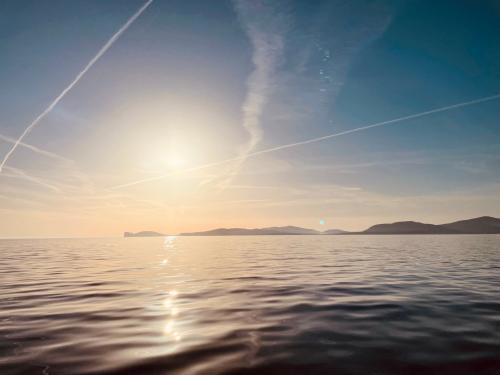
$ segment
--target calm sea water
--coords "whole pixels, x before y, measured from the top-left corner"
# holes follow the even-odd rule
[[[189,237],[98,239],[1,240],[0,248],[0,374],[361,374],[500,374],[500,235],[441,236],[267,236],[245,237]]]

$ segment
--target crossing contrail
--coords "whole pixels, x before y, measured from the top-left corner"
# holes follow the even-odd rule
[[[18,145],[30,150],[41,155],[60,160],[66,162],[73,162],[69,159],[49,151],[44,150],[30,144],[25,143],[23,142],[19,142]],[[18,141],[16,139],[0,134],[0,140],[13,144],[14,144]]]
[[[401,122],[408,120],[422,117],[437,113],[481,103],[488,101],[495,100],[500,98],[500,94],[490,96],[446,106],[410,115],[371,124],[365,126],[352,129],[306,140],[282,145],[250,153],[246,155],[236,157],[189,168],[181,172],[176,173],[172,173],[146,178],[140,180],[111,187],[111,189],[118,189],[158,180],[180,173],[194,171],[221,165],[245,158],[252,157],[298,146],[314,143],[333,138],[374,128]]]
[[[84,68],[83,70],[79,72],[72,82],[61,92],[43,112],[38,115],[28,127],[24,131],[4,157],[0,165],[0,173],[1,173],[6,163],[22,141],[41,120],[48,114],[79,81],[87,72],[106,52],[114,43],[146,9],[154,0],[148,0],[145,4],[136,11],[127,21],[106,43],[90,61]]]
[[[58,193],[62,192],[60,188],[55,185],[49,183],[44,180],[34,176],[29,175],[20,169],[6,166],[4,170],[8,172],[3,174],[6,177],[16,178],[26,180],[54,191]],[[8,173],[9,170],[13,174]]]

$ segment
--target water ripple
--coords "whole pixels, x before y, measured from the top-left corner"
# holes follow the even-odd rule
[[[182,375],[309,374],[500,374],[500,235],[484,236],[359,236],[179,237],[132,239],[2,240],[0,267],[0,374],[178,374]]]

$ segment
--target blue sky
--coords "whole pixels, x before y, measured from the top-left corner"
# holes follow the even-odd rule
[[[113,235],[125,230],[155,229],[171,233],[222,226],[259,226],[291,224],[319,228],[322,218],[328,228],[362,229],[378,222],[412,219],[436,223],[480,215],[500,216],[500,104],[494,100],[311,144],[295,147],[192,173],[187,169],[265,149],[500,93],[500,6],[494,1],[162,1],[155,0],[36,128],[22,141],[57,156],[48,156],[23,147],[17,149],[0,175],[0,209],[9,220],[0,226],[0,236],[61,235]],[[70,1],[2,1],[0,8],[0,136],[17,138],[31,121],[50,104],[144,1]],[[172,172],[176,175],[116,190],[111,187]],[[6,154],[12,143],[1,141],[0,153]]]

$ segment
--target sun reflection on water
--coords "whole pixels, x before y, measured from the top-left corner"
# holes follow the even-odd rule
[[[162,330],[163,335],[167,337],[171,340],[175,342],[181,341],[182,337],[179,331],[178,321],[176,319],[179,314],[179,308],[176,306],[177,298],[180,292],[176,289],[169,289],[166,293],[162,302],[162,306],[165,312],[166,318],[167,319],[163,325]],[[165,237],[163,246],[165,251],[171,251],[175,246],[176,236],[169,236]],[[162,265],[166,265],[169,261],[168,259],[163,259],[161,262]]]
[[[178,236],[166,236],[164,240],[164,247],[167,249],[174,247],[174,243],[177,237]]]
[[[173,326],[174,324],[172,320],[168,320],[164,327],[164,333],[169,334],[171,334],[173,330]]]
[[[167,297],[163,300],[163,305],[169,317],[163,328],[163,333],[171,338],[177,342],[181,340],[181,336],[176,328],[176,322],[174,318],[178,316],[179,310],[175,305],[175,299],[178,295],[178,290],[171,290],[167,293]]]

